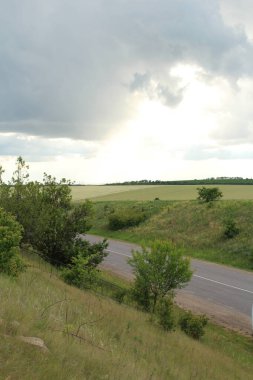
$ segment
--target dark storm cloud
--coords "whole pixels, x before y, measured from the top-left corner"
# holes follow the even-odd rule
[[[24,135],[11,134],[0,134],[0,156],[22,156],[28,161],[48,161],[53,159],[57,156],[63,156],[68,157],[78,156],[87,159],[93,158],[97,154],[98,145],[94,143],[75,140],[57,139],[47,139],[38,137],[32,138],[28,138]]]
[[[49,137],[67,137],[85,139],[100,139],[134,113],[134,102],[132,98],[132,91],[141,89],[149,98],[156,97],[169,106],[176,106],[183,97],[183,89],[166,74],[175,63],[193,63],[201,66],[212,74],[235,78],[246,75],[252,75],[252,46],[243,32],[225,26],[219,11],[219,1],[195,0],[180,0],[176,1],[162,0],[92,0],[88,1],[52,0],[0,0],[0,127],[1,132],[14,132]],[[151,93],[150,84],[154,81],[155,87]]]

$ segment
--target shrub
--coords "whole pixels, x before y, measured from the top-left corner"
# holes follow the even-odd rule
[[[229,219],[225,221],[224,222],[224,236],[229,239],[233,238],[238,235],[240,231],[238,227],[237,228],[235,221],[233,219]]]
[[[219,199],[223,196],[222,192],[220,191],[218,187],[207,188],[204,186],[200,188],[197,188],[198,194],[198,199],[207,203],[212,202]]]
[[[65,282],[67,283],[83,289],[91,288],[92,284],[96,283],[97,277],[97,270],[94,268],[86,266],[88,262],[87,258],[83,257],[82,258],[82,254],[77,256],[72,258],[72,262],[68,267],[63,269],[62,272],[62,276]]]
[[[22,228],[20,224],[15,220],[13,216],[1,209],[0,210],[0,272],[2,272],[15,277],[21,272],[25,269],[25,265],[22,260],[20,256],[20,251],[19,246],[22,236]]]
[[[109,216],[109,228],[112,230],[118,230],[124,228],[132,227],[138,225],[146,219],[146,217],[145,212],[134,209],[128,209],[124,210],[120,210],[114,213]]]
[[[97,282],[98,276],[98,271],[96,268],[102,261],[107,254],[105,250],[108,244],[107,244],[106,240],[100,243],[92,244],[85,240],[80,239],[76,239],[74,246],[73,251],[74,256],[72,257],[71,262],[67,267],[62,270],[62,276],[65,282],[80,288],[89,288]]]
[[[204,335],[204,328],[207,324],[208,319],[204,315],[200,316],[193,315],[191,312],[187,312],[180,318],[179,323],[180,326],[183,331],[188,335],[195,339],[200,339],[200,337]]]
[[[162,326],[164,330],[169,331],[173,330],[175,326],[175,321],[173,313],[173,302],[171,298],[164,298],[159,301],[157,307],[156,313],[158,318],[158,323]]]
[[[130,298],[138,305],[136,306],[145,311],[150,311],[151,309],[151,300],[149,288],[145,282],[140,279],[139,280],[135,282],[134,286],[131,288],[130,293]]]
[[[121,288],[123,289],[119,289],[114,292],[113,297],[118,303],[122,303],[124,300],[124,299],[128,292],[126,291],[128,290]]]

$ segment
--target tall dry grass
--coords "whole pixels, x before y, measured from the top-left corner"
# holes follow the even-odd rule
[[[27,272],[23,274],[16,281],[0,274],[0,379],[22,380],[51,379],[139,379],[192,379],[196,380],[235,379],[251,379],[253,370],[252,348],[253,343],[249,341],[237,341],[224,332],[225,340],[221,335],[220,330],[210,330],[204,340],[196,342],[179,331],[167,333],[150,323],[148,315],[90,292],[84,292],[65,284],[59,279],[56,271],[41,261],[30,258],[28,261],[30,266]],[[18,339],[19,335],[41,337],[50,351],[45,352]],[[240,351],[240,360],[236,358]]]

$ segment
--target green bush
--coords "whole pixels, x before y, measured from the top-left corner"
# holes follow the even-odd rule
[[[208,320],[205,315],[199,316],[194,315],[190,312],[187,312],[180,318],[179,323],[180,326],[183,331],[188,335],[195,339],[200,339],[200,337],[204,335],[204,328],[207,324]]]
[[[238,235],[240,231],[238,227],[236,225],[235,221],[232,219],[228,219],[224,221],[224,235],[227,239],[231,239]]]
[[[0,272],[16,277],[21,272],[25,269],[25,265],[22,260],[20,256],[20,251],[19,246],[22,236],[22,229],[21,225],[17,222],[13,216],[1,209],[0,210]]]
[[[112,230],[117,230],[130,227],[136,226],[138,225],[146,219],[146,216],[144,212],[136,209],[127,209],[123,210],[123,209],[114,213],[109,216],[109,228]]]
[[[124,288],[120,289],[119,289],[114,292],[113,297],[118,303],[122,303],[124,300],[124,299],[128,292],[127,293],[127,289],[122,289]]]
[[[208,203],[211,202],[218,200],[223,196],[222,192],[220,191],[218,187],[212,187],[207,188],[204,186],[200,187],[202,188],[197,188],[198,194],[198,200]]]
[[[162,326],[164,330],[169,331],[173,330],[175,326],[175,321],[173,313],[173,302],[171,298],[164,298],[159,301],[157,307],[156,312],[158,319],[158,323]]]
[[[65,282],[80,288],[90,288],[97,282],[98,278],[98,271],[96,268],[102,261],[107,254],[105,251],[108,245],[106,241],[101,242],[94,244],[92,244],[85,240],[80,239],[76,239],[73,248],[73,253],[74,255],[71,259],[71,263],[67,267],[62,270],[62,276]]]
[[[87,258],[83,257],[80,255],[76,256],[78,257],[74,257],[73,256],[71,265],[70,265],[62,270],[62,276],[65,282],[67,283],[83,289],[91,288],[92,285],[96,282],[97,278],[97,270],[91,267],[87,267]]]
[[[135,281],[135,285],[131,288],[130,293],[130,297],[135,304],[136,302],[136,306],[145,311],[151,311],[151,303],[152,303],[150,295],[150,291],[146,283],[140,279],[139,281]]]

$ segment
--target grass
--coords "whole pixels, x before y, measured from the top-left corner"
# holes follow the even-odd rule
[[[16,280],[0,274],[0,300],[1,304],[0,315],[1,320],[0,329],[0,379],[24,380],[71,379],[160,379],[194,379],[198,380],[233,379],[251,379],[253,368],[253,344],[252,340],[210,324],[205,335],[200,342],[191,339],[178,330],[168,334],[156,326],[151,324],[148,315],[125,305],[120,305],[110,299],[77,289],[64,284],[58,277],[56,271],[39,259],[30,256],[27,260],[29,264],[29,269]],[[17,337],[21,335],[41,337],[49,349],[49,353],[42,352],[37,348],[20,341]],[[78,333],[83,339],[77,339],[69,334],[77,332],[79,327]],[[13,321],[19,322],[13,325]],[[121,281],[116,279],[116,283]]]
[[[72,187],[73,200],[78,201],[86,199],[92,199],[95,201],[144,201],[153,200],[158,197],[161,200],[191,200],[196,199],[197,196],[196,185],[165,185],[161,186],[157,185],[135,185],[131,186],[125,185],[127,186],[76,186]],[[218,185],[219,189],[222,191],[224,199],[229,200],[235,199],[236,200],[244,200],[253,199],[253,186],[249,185]],[[215,187],[210,184],[205,187]]]
[[[253,269],[253,201],[249,200],[247,201],[243,200],[237,201],[228,200],[215,202],[211,208],[206,204],[200,203],[196,201],[172,202],[167,201],[139,202],[99,202],[95,203],[95,213],[94,224],[90,232],[96,234],[108,237],[125,240],[141,244],[148,244],[155,239],[168,240],[172,240],[177,246],[182,248],[187,254],[193,257],[234,266],[245,269]],[[108,227],[108,217],[113,210],[129,207],[141,207],[145,210],[149,210],[149,218],[138,226],[117,231],[110,231]],[[224,238],[225,221],[231,217],[239,228],[239,234],[235,237],[231,239]]]

